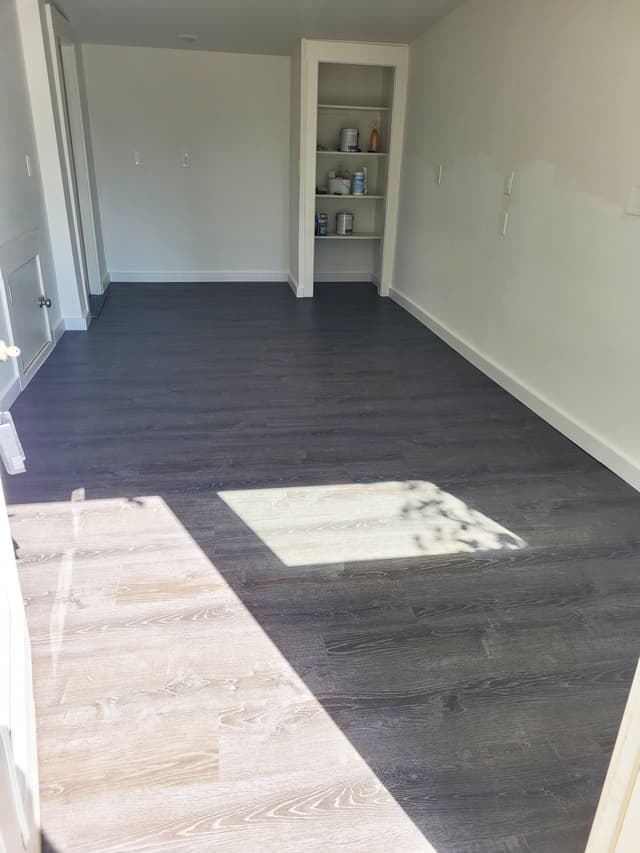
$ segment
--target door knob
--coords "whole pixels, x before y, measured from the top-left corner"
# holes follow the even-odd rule
[[[17,346],[13,346],[7,345],[5,341],[0,340],[0,362],[6,362],[10,358],[16,358],[20,355],[21,351]]]
[[[49,308],[51,307],[52,303],[51,299],[44,296],[40,296],[38,300],[38,303],[39,307],[44,308],[44,307]]]

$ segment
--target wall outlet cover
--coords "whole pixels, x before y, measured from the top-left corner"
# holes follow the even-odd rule
[[[515,172],[511,172],[505,179],[504,190],[504,196],[512,196],[513,192],[513,187],[515,179]]]
[[[625,210],[625,214],[633,216],[640,216],[640,184],[634,184],[629,193],[627,204]]]

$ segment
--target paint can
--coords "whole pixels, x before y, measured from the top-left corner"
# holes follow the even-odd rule
[[[327,236],[328,232],[328,214],[324,213],[317,213],[315,217],[315,230],[316,236]]]
[[[356,128],[341,128],[340,133],[340,152],[354,152],[358,151],[359,143],[359,130]]]
[[[352,213],[346,212],[338,212],[336,216],[336,234],[340,236],[351,236],[353,233],[353,226],[354,218]]]

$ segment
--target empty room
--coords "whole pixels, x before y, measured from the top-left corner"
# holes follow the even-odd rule
[[[637,0],[163,0],[0,0],[0,853],[636,853],[640,843],[640,338],[640,5]]]

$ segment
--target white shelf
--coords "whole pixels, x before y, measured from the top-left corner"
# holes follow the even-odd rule
[[[389,110],[389,106],[376,105],[349,105],[327,104],[318,104],[318,110],[334,110],[357,111],[382,112]]]
[[[325,193],[317,193],[316,198],[320,199],[343,200],[370,199],[384,199],[386,196],[379,194],[353,195],[345,195]]]
[[[356,233],[344,236],[333,233],[329,233],[327,236],[321,236],[315,235],[315,239],[320,241],[331,240],[351,241],[352,240],[382,240],[382,234],[376,233]]]
[[[344,152],[337,150],[317,150],[317,155],[322,156],[354,157],[387,157],[387,152],[370,152],[366,151],[358,152]]]
[[[381,294],[386,295],[391,287],[397,227],[397,197],[401,162],[408,69],[408,46],[318,39],[304,39],[300,45],[304,59],[297,70],[299,77],[292,89],[299,116],[295,130],[300,133],[300,144],[291,156],[301,155],[302,163],[292,163],[290,178],[293,192],[297,199],[297,237],[293,275],[297,281],[297,293],[302,296],[313,296],[314,278],[326,279],[329,270],[370,270],[378,280]],[[369,195],[330,195],[327,174],[332,170],[352,173],[363,168],[368,170]],[[348,210],[353,216],[354,235],[336,235],[336,213]],[[359,137],[348,140],[362,150],[339,151],[342,128],[358,128]],[[313,212],[326,214],[329,233],[324,236],[314,236]],[[373,128],[380,134],[374,152],[368,153]],[[350,194],[351,186],[345,183],[344,190]]]

